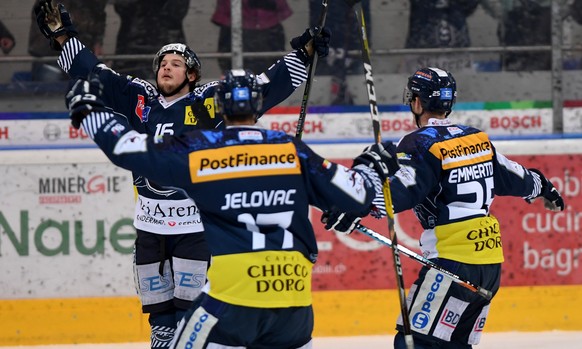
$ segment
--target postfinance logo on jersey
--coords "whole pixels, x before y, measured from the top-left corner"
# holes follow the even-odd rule
[[[286,143],[282,144],[264,144],[242,145],[197,151],[193,152],[189,154],[190,173],[192,183],[196,183],[220,180],[260,176],[279,175],[300,174],[300,166],[297,154],[293,143]]]
[[[491,160],[493,156],[492,146],[486,134],[482,132],[476,134],[472,134],[439,142],[430,147],[430,151],[434,156],[442,160],[442,169],[448,169],[462,167]]]

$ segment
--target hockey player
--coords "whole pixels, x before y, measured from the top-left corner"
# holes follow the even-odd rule
[[[136,132],[124,118],[106,111],[100,99],[100,82],[95,79],[77,81],[67,97],[73,125],[82,127],[114,164],[142,175],[159,183],[179,187],[197,202],[206,230],[205,234],[212,257],[207,284],[178,327],[172,348],[310,348],[313,325],[311,290],[311,273],[318,254],[315,236],[309,218],[310,204],[323,210],[369,211],[373,198],[381,192],[381,184],[391,172],[397,169],[395,146],[390,142],[372,146],[354,160],[354,166],[350,169],[324,159],[316,154],[300,140],[283,132],[266,130],[255,126],[263,100],[260,82],[250,71],[232,70],[218,83],[215,98],[217,114],[223,117],[227,126],[226,130],[198,130],[176,137],[165,137],[161,142],[154,137]]]
[[[518,196],[531,203],[535,198],[542,198],[547,209],[561,212],[565,207],[563,197],[538,169],[528,169],[504,156],[497,151],[486,133],[470,126],[455,124],[448,118],[456,99],[456,83],[451,73],[437,68],[421,68],[409,77],[404,96],[404,103],[409,105],[418,129],[402,138],[397,147],[400,169],[389,179],[395,214],[412,208],[424,231],[420,238],[420,247],[424,256],[461,277],[496,293],[500,286],[501,264],[504,260],[499,222],[488,212],[495,196]],[[424,267],[411,288],[408,298],[415,348],[467,349],[478,343],[489,311],[490,302],[455,283],[434,269]],[[358,213],[341,213],[334,211],[322,215],[327,228],[349,233],[360,218]],[[394,345],[396,349],[406,349],[401,319],[399,317]]]
[[[54,7],[50,1],[41,1],[35,10],[39,27],[51,43],[51,47],[62,51],[58,60],[60,67],[72,77],[85,77],[91,72],[97,73],[105,87],[102,98],[107,107],[127,117],[132,128],[156,138],[166,135],[180,135],[189,130],[203,128],[223,128],[222,119],[214,113],[214,92],[218,82],[214,81],[198,86],[201,76],[201,66],[197,55],[186,45],[179,43],[164,45],[153,58],[153,65],[157,86],[138,78],[118,74],[98,61],[97,57],[76,38],[76,31],[65,8],[61,5]],[[177,322],[200,291],[206,279],[206,272],[210,255],[202,232],[206,229],[201,221],[198,205],[178,190],[161,187],[149,178],[134,174],[137,197],[134,216],[134,225],[137,231],[134,256],[134,272],[137,290],[141,300],[143,313],[150,313],[151,348],[163,348],[168,346],[176,327]],[[327,55],[330,32],[324,28],[322,37],[312,38],[309,30],[291,41],[295,50],[286,55],[258,78],[265,84],[262,90],[264,98],[263,107],[257,111],[260,115],[289,96],[307,78],[306,67],[308,56],[315,51],[322,56]]]

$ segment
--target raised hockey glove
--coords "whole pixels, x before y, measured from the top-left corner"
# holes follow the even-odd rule
[[[354,159],[352,168],[358,165],[364,165],[375,170],[376,171],[383,183],[390,176],[397,172],[399,168],[396,152],[396,146],[390,141],[386,141],[386,142],[374,144],[364,149],[363,153]]]
[[[302,57],[300,57],[304,63],[310,62],[310,55],[308,51],[307,46],[310,42],[312,38],[312,32],[309,27],[302,35],[293,38],[290,42],[292,48],[296,50],[300,53]]]
[[[65,97],[72,125],[75,129],[79,129],[82,122],[91,111],[100,111],[105,110],[104,104],[101,98],[103,87],[97,75],[95,74],[91,74],[88,79],[80,79],[76,80]]]
[[[50,39],[49,46],[55,50],[59,51],[63,50],[60,44],[55,38],[65,35],[72,37],[79,35],[73,24],[70,16],[63,4],[58,4],[56,8],[50,0],[40,0],[34,8],[37,24],[41,32],[46,38]]]
[[[565,210],[565,204],[563,199],[558,190],[554,186],[539,170],[535,169],[528,169],[532,172],[540,177],[542,187],[540,195],[538,197],[531,199],[526,199],[527,203],[532,203],[536,199],[540,197],[543,198],[545,208],[552,211],[559,212]]]
[[[317,52],[319,57],[326,57],[329,52],[329,44],[331,36],[331,32],[327,27],[323,27],[319,35],[314,37],[315,33],[317,33],[319,29],[316,27],[312,28],[307,28],[305,32],[301,35],[293,38],[290,43],[292,48],[301,52],[305,57],[309,57],[310,55],[307,50],[306,46],[310,44],[310,43],[313,38],[313,45],[315,52]]]
[[[313,42],[314,48],[320,58],[327,57],[329,53],[329,47],[331,36],[331,30],[325,27],[323,27],[319,35],[316,35]]]
[[[350,234],[356,227],[360,222],[362,218],[362,214],[350,212],[326,211],[322,214],[321,221],[325,226],[325,230],[334,230],[341,233],[346,234]]]

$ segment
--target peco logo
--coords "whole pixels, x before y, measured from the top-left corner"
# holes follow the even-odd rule
[[[186,345],[186,348],[193,348],[193,344],[196,340],[203,327],[204,324],[207,320],[209,316],[207,313],[201,315],[196,323],[194,324],[193,329],[189,337],[188,342]]]
[[[439,309],[432,309],[432,303],[435,299],[438,291],[444,278],[443,274],[437,274],[434,281],[431,286],[430,289],[421,305],[420,311],[415,313],[412,318],[411,322],[414,327],[418,329],[422,329],[426,327],[429,323],[431,318],[431,312]]]

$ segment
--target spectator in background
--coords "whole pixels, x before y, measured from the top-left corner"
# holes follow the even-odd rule
[[[471,42],[467,22],[467,18],[473,14],[481,0],[410,0],[409,25],[405,48],[458,48],[471,46]],[[405,72],[412,71],[425,66],[437,66],[445,70],[453,70],[459,72],[474,69],[471,55],[463,53],[453,53],[455,54],[408,55],[403,59],[400,71]]]
[[[578,24],[582,25],[582,0],[574,0],[569,9],[569,13],[572,17]]]
[[[293,14],[286,0],[242,0],[243,52],[259,52],[284,51],[286,43],[285,32],[282,22]],[[231,0],[217,0],[215,11],[211,19],[212,23],[220,27],[218,46],[218,52],[231,52]],[[273,62],[272,57],[258,58],[250,58],[243,59],[243,68],[255,71],[265,71]],[[218,60],[220,69],[224,71],[232,68],[230,58],[222,58]]]
[[[15,41],[13,36],[11,33],[1,21],[0,22],[0,48],[4,54],[8,54],[13,48],[15,45]]]
[[[551,0],[483,0],[482,5],[486,12],[499,21],[497,32],[500,46],[524,46],[551,45]],[[510,52],[501,54],[501,63],[503,70],[510,71],[550,70],[552,61],[551,52]]]
[[[333,34],[330,44],[330,52],[326,60],[317,61],[316,74],[332,76],[330,91],[332,98],[330,104],[335,105],[354,105],[353,96],[349,93],[346,77],[351,74],[358,74],[363,73],[361,60],[358,56],[354,58],[348,56],[348,50],[361,50],[361,41],[358,22],[354,14],[352,7],[348,5],[346,1],[329,1],[325,25]],[[309,0],[310,22],[311,27],[316,26],[321,10],[321,0]],[[371,45],[371,31],[370,0],[362,0],[361,3],[364,14],[368,39]]]
[[[102,49],[103,41],[105,30],[106,17],[105,8],[107,0],[80,1],[66,0],[59,0],[68,10],[72,19],[76,24],[79,31],[79,38],[97,55],[103,54]],[[31,11],[32,18],[29,35],[29,44],[28,51],[31,56],[37,57],[56,56],[55,52],[49,45],[46,39],[37,27],[37,22],[33,11]],[[52,81],[67,80],[70,78],[54,63],[50,62],[33,62],[31,72],[33,81]],[[38,4],[38,0],[33,3],[33,8]]]
[[[149,1],[127,0],[114,0],[114,9],[120,17],[120,27],[117,35],[116,48],[116,54],[130,54],[134,55],[139,54],[149,55],[147,60],[118,60],[113,65],[113,69],[120,73],[139,77],[150,80],[154,79],[150,55],[166,44],[175,42],[186,43],[183,25],[183,21],[188,12],[190,0],[163,0]],[[79,27],[79,32],[83,31]]]
[[[577,34],[570,37],[573,39],[568,42],[564,38],[563,44],[569,44],[574,45],[579,42],[580,28],[574,29],[575,28],[582,24],[582,1],[578,0],[574,0],[565,10],[564,8],[565,13],[561,12],[566,16],[564,17],[571,16],[572,21],[568,21],[566,17],[564,21],[564,26],[570,30],[570,35],[575,29]],[[580,51],[572,52],[563,52],[564,60],[564,69],[577,70],[582,69],[582,59]],[[564,32],[564,37],[566,37],[566,32]],[[569,23],[571,26],[567,27]]]

